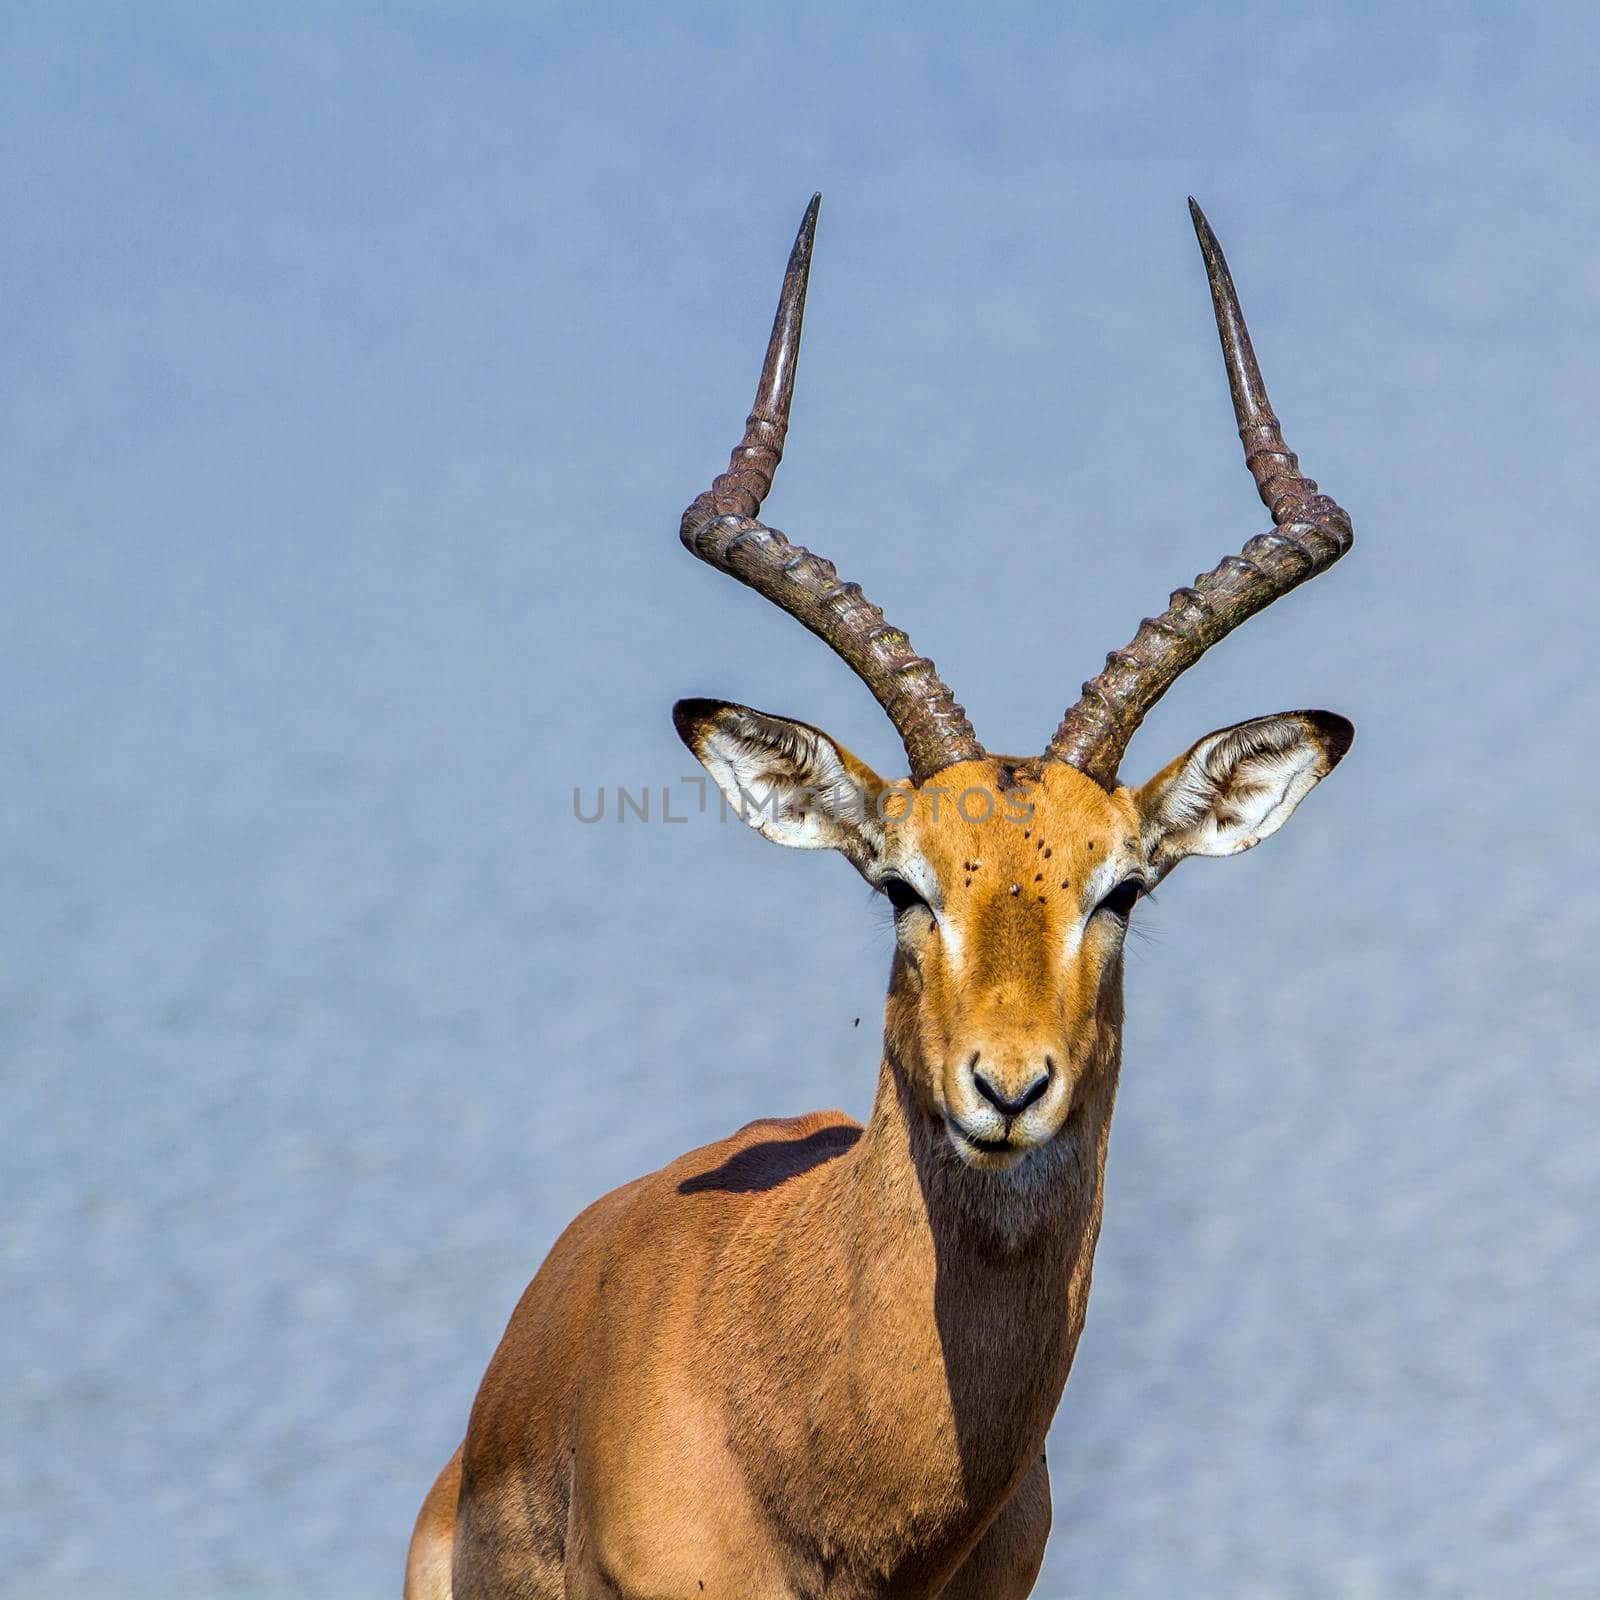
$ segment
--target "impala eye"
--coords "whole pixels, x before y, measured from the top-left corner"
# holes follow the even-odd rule
[[[1106,894],[1096,908],[1096,912],[1107,911],[1122,921],[1127,920],[1136,901],[1144,891],[1144,884],[1138,879],[1130,878],[1124,880]]]
[[[913,908],[920,907],[926,910],[931,910],[923,897],[904,880],[896,876],[888,876],[881,880],[879,886],[889,900],[897,918]]]

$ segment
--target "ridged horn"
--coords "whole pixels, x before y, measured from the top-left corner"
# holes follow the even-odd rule
[[[855,671],[885,710],[902,738],[914,781],[921,783],[943,768],[984,754],[964,711],[929,660],[915,653],[906,632],[889,624],[856,584],[841,581],[833,565],[756,519],[771,488],[787,433],[816,222],[821,196],[814,196],[804,216],[789,259],[753,409],[727,469],[684,511],[679,536],[693,554],[751,587],[820,637]]]
[[[1170,597],[1169,608],[1158,617],[1144,619],[1130,644],[1107,655],[1105,669],[1084,685],[1081,698],[1068,711],[1045,749],[1046,758],[1067,762],[1111,789],[1128,743],[1149,710],[1185,670],[1246,619],[1335,562],[1352,546],[1353,534],[1348,514],[1300,473],[1298,459],[1287,446],[1267,394],[1226,259],[1203,212],[1191,196],[1189,206],[1208,275],[1218,330],[1246,464],[1275,525]]]

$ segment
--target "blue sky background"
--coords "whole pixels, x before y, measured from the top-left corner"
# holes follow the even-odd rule
[[[1051,1443],[1058,1517],[1041,1596],[1591,1596],[1600,1586],[1600,1286],[1595,1072],[1594,647],[1600,24],[1588,7],[1286,7],[734,8],[13,6],[0,16],[0,673],[0,1125],[0,1288],[8,1309],[0,1568],[31,1597],[394,1594],[414,1505],[455,1442],[502,1321],[557,1230],[597,1192],[759,1114],[869,1104],[889,932],[846,866],[775,851],[741,829],[574,823],[572,787],[669,784],[687,768],[666,712],[680,693],[716,693],[818,721],[887,769],[896,742],[867,694],[803,631],[682,553],[675,521],[738,436],[793,226],[813,188],[826,192],[792,439],[769,518],[833,559],[935,656],[992,748],[1038,749],[1083,678],[1168,592],[1265,525],[1236,446],[1184,195],[1199,195],[1228,250],[1290,443],[1357,520],[1353,556],[1232,638],[1161,703],[1128,758],[1139,777],[1211,727],[1284,706],[1329,704],[1361,728],[1353,756],[1271,846],[1173,879],[1131,966],[1126,1067],[1089,1331]]]

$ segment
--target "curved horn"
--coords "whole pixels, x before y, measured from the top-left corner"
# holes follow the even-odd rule
[[[914,781],[919,783],[945,767],[984,755],[970,723],[930,660],[913,652],[908,635],[889,624],[856,584],[841,582],[833,565],[756,519],[782,455],[791,402],[815,225],[821,196],[810,202],[791,252],[754,405],[728,467],[684,512],[679,535],[690,552],[756,590],[819,636],[856,672],[891,718],[904,743]]]
[[[1271,408],[1225,257],[1199,205],[1190,197],[1189,206],[1205,263],[1245,461],[1276,526],[1171,595],[1168,609],[1158,618],[1145,618],[1130,645],[1110,653],[1100,674],[1084,684],[1081,699],[1069,709],[1046,749],[1046,758],[1067,762],[1111,789],[1127,744],[1149,710],[1185,670],[1241,623],[1293,588],[1327,568],[1351,547],[1353,535],[1348,514],[1302,475]]]

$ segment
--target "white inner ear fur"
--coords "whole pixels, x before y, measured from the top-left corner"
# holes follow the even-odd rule
[[[1298,717],[1292,715],[1249,722],[1206,736],[1183,759],[1151,781],[1140,794],[1149,859],[1162,874],[1187,855],[1228,856],[1247,850],[1276,831],[1332,766],[1324,747]]]
[[[779,718],[727,708],[702,732],[696,753],[732,808],[764,837],[794,849],[840,849],[862,870],[882,851],[885,829],[877,810],[878,795],[853,776],[835,744],[815,729]]]

